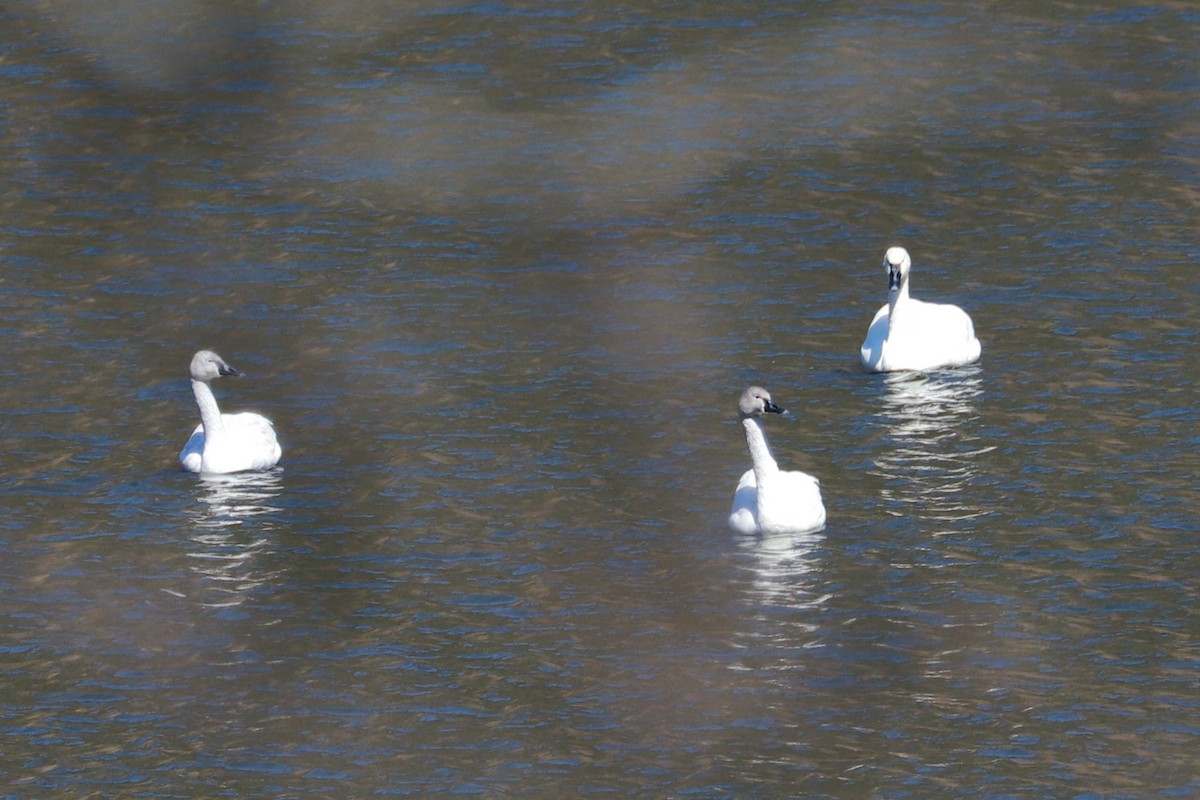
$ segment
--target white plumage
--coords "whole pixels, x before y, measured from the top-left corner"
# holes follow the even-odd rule
[[[861,348],[861,360],[864,367],[873,372],[912,370],[925,370],[969,364],[979,359],[981,350],[970,316],[958,306],[921,301],[910,297],[909,286],[910,256],[903,247],[891,247],[886,252],[884,262],[889,278],[888,303],[882,306],[873,319]]]
[[[755,534],[797,533],[815,530],[824,525],[826,518],[818,481],[815,477],[799,471],[781,471],[768,446],[762,419],[763,412],[784,414],[780,407],[771,402],[770,394],[760,386],[746,388],[739,401],[739,411],[753,465],[741,478],[735,491],[729,522],[730,527],[742,533]]]
[[[215,474],[268,469],[276,465],[282,456],[272,422],[258,413],[249,412],[221,414],[210,385],[211,380],[220,376],[242,376],[241,372],[226,363],[215,352],[203,350],[195,354],[190,364],[191,385],[200,413],[201,421],[180,453],[180,462],[184,470],[197,473]]]

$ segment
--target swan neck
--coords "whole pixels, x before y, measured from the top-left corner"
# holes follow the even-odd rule
[[[756,417],[745,417],[743,421],[748,448],[750,452],[757,482],[761,487],[764,477],[778,472],[778,466],[770,451],[762,421]]]
[[[904,312],[909,307],[909,281],[906,275],[902,281],[899,289],[889,292],[888,300],[889,310],[889,325],[897,322],[899,318],[903,318]]]
[[[210,439],[215,435],[219,435],[223,430],[220,411],[214,395],[208,382],[192,379],[191,383],[194,396],[198,406],[206,438]]]

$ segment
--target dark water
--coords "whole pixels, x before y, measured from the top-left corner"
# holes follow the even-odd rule
[[[447,4],[406,4],[7,4],[0,7],[0,276],[3,475],[0,479],[0,772],[9,797],[486,797],[1171,798],[1200,796],[1200,668],[1196,265],[1200,148],[1200,15],[1191,5],[1013,3],[973,10],[954,4],[641,3]],[[981,365],[949,372],[883,378],[859,372],[856,349],[886,291],[881,252],[895,242],[914,254],[914,295],[967,307],[985,344]],[[733,415],[736,395],[756,381],[793,413],[769,426],[780,462],[820,476],[831,521],[822,533],[765,540],[731,534],[724,516],[748,457]],[[225,409],[261,409],[275,420],[286,450],[279,472],[205,480],[178,472],[176,455],[196,421],[184,369],[197,348],[213,347],[249,376],[216,386]]]

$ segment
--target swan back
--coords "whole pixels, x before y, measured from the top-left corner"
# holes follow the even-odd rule
[[[866,369],[877,372],[932,369],[965,365],[978,360],[982,351],[970,316],[959,306],[922,301],[910,297],[911,258],[905,248],[893,246],[885,252],[884,267],[888,276],[888,302],[875,313],[860,351],[861,362]]]

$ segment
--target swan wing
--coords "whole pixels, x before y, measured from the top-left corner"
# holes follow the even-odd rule
[[[278,442],[273,423],[262,415],[250,412],[223,415],[222,419],[227,433],[236,444],[238,453],[246,465],[238,470],[255,470],[268,469],[276,465],[281,458],[282,450]]]
[[[972,319],[966,311],[956,306],[950,306],[961,314],[960,322],[962,333],[962,355],[965,360],[961,363],[972,363],[980,357],[982,346],[976,335]]]
[[[184,470],[189,472],[200,473],[202,464],[204,445],[204,431],[202,425],[198,425],[186,443],[179,456],[180,463]]]
[[[757,511],[757,487],[754,473],[751,468],[745,472],[740,479],[734,495],[729,522],[730,527],[738,532],[751,534],[758,532]]]
[[[826,511],[822,500],[818,479],[804,472],[789,471],[780,473],[773,478],[769,491],[768,509],[760,509],[760,527],[764,533],[795,533],[811,531],[821,528],[826,522]]]
[[[889,306],[885,303],[875,315],[870,325],[864,341],[860,349],[861,364],[870,371],[881,371],[884,344],[887,338]]]
[[[821,500],[819,479],[812,475],[799,471],[790,471],[781,473],[781,482],[786,486],[793,503],[815,503],[819,504]]]
[[[935,356],[939,366],[959,366],[971,363],[978,359],[981,353],[981,345],[975,335],[973,323],[968,313],[959,306],[951,304],[929,304],[930,322],[929,332],[931,355]]]

